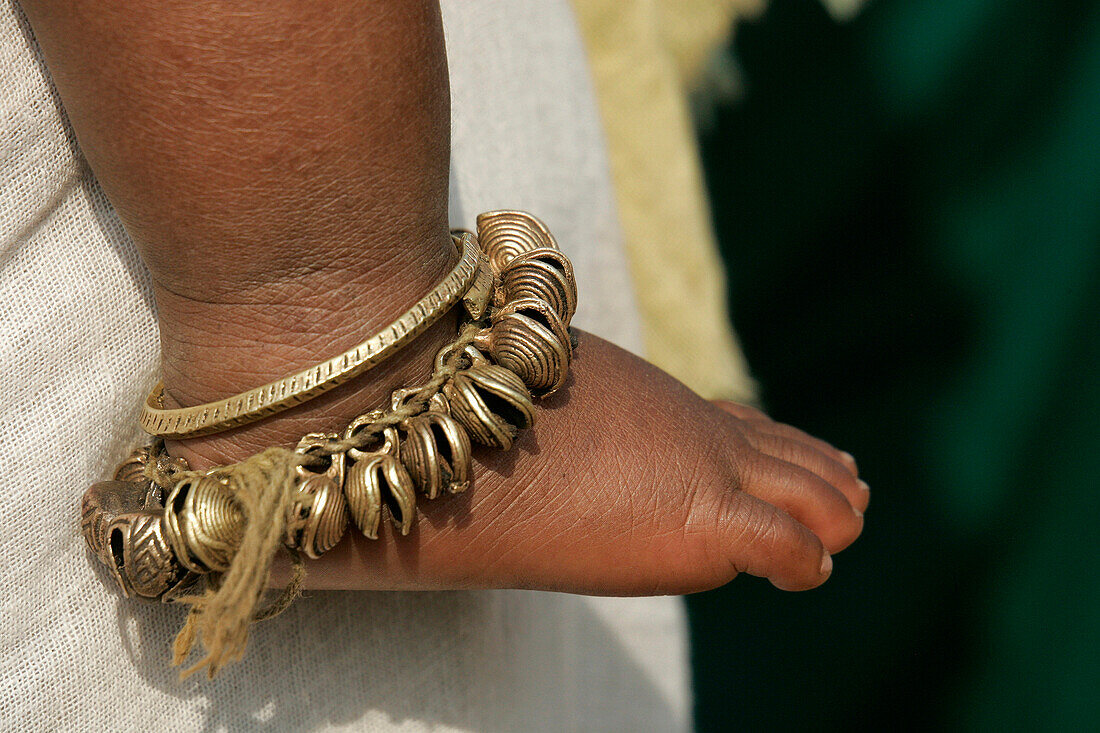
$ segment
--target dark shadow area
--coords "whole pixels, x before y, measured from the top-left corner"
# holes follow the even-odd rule
[[[712,125],[701,132],[709,189],[728,271],[733,317],[769,412],[854,453],[873,492],[864,536],[837,558],[834,576],[824,588],[801,595],[783,594],[752,578],[690,599],[698,728],[703,731],[976,728],[1081,729],[1095,724],[1100,706],[1083,681],[1100,676],[1099,544],[1080,512],[1095,517],[1100,438],[1097,415],[1100,288],[1100,12],[1094,3],[877,0],[850,24],[837,24],[812,0],[777,0],[759,22],[738,27],[735,52],[747,82],[744,98],[721,106]]]

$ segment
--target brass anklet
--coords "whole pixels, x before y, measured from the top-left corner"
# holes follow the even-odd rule
[[[198,473],[165,453],[162,438],[134,452],[115,472],[114,480],[94,485],[82,499],[82,529],[89,548],[109,569],[126,596],[191,604],[188,621],[176,640],[175,663],[183,662],[198,636],[208,653],[192,670],[205,666],[210,675],[243,653],[250,623],[285,608],[301,581],[300,560],[291,590],[270,610],[256,611],[275,555],[280,548],[315,559],[339,543],[350,521],[368,538],[377,539],[380,522],[387,515],[400,535],[408,534],[415,518],[417,492],[429,498],[467,490],[472,485],[471,442],[507,450],[536,417],[531,395],[542,398],[564,385],[574,347],[568,325],[576,307],[576,286],[570,264],[542,222],[523,212],[499,211],[478,217],[478,237],[462,232],[463,259],[451,277],[462,286],[448,289],[447,302],[463,299],[466,312],[456,339],[438,352],[432,377],[421,385],[394,390],[389,407],[359,416],[340,432],[304,435],[294,450],[272,448],[239,463]],[[246,413],[240,410],[232,418],[221,412],[217,423],[196,419],[177,423],[193,427],[182,435],[199,435]],[[328,377],[300,394],[303,399],[328,383]],[[278,400],[267,402],[268,415]],[[387,354],[400,346],[383,346]]]

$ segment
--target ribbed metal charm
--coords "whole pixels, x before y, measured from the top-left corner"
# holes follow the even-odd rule
[[[474,342],[477,348],[488,352],[495,363],[515,373],[534,394],[544,397],[560,388],[566,379],[571,359],[571,346],[568,330],[552,307],[544,301],[532,298],[527,298],[507,303],[492,316],[492,327],[482,332]]]
[[[502,304],[529,298],[545,301],[553,308],[562,323],[568,324],[575,312],[577,303],[577,289],[571,263],[559,250],[548,248],[538,248],[519,255],[510,261],[501,273],[500,295],[503,300]]]
[[[85,492],[81,505],[81,523],[82,533],[88,546],[94,554],[104,562],[110,565],[107,531],[109,525],[117,516],[142,510],[145,506],[150,483],[146,481],[134,481],[116,480],[96,483]]]
[[[170,601],[179,589],[190,585],[198,576],[187,571],[178,561],[164,534],[163,509],[158,500],[159,490],[146,480],[116,481],[96,483],[85,494],[82,500],[82,532],[90,550],[107,568],[125,595],[142,599]],[[116,475],[130,476],[141,475],[145,463],[132,461],[133,456],[119,467]]]
[[[178,560],[165,535],[162,511],[146,510],[117,516],[107,528],[107,547],[112,561],[109,565],[112,574],[127,597],[135,596],[147,600],[171,600],[172,592],[179,587],[190,584],[197,576],[188,572]]]
[[[442,412],[431,410],[408,419],[399,426],[404,434],[399,451],[401,460],[419,490],[427,495],[428,499],[434,499],[442,492],[459,493],[468,489],[472,479],[471,460],[471,441],[464,428],[453,418]]]
[[[483,213],[477,217],[477,234],[482,251],[489,259],[491,265],[498,273],[503,271],[508,263],[516,257],[526,252],[542,248],[558,249],[556,241],[546,226],[536,217],[526,212],[510,210],[502,210]]]
[[[298,499],[288,509],[286,546],[302,551],[308,558],[317,559],[322,554],[337,545],[345,533],[348,521],[347,501],[343,492],[346,457],[342,452],[326,455],[328,464],[323,471],[315,472],[304,466],[297,467],[299,482],[297,488]],[[334,434],[311,433],[303,437],[296,448],[296,452],[307,454],[323,445],[326,441],[339,437]]]
[[[388,509],[393,524],[400,534],[407,535],[415,518],[416,500],[413,481],[398,457],[398,436],[395,429],[388,428],[382,432],[383,446],[373,451],[350,449],[347,454],[350,463],[346,477],[344,491],[352,518],[362,533],[370,539],[377,539],[380,521],[384,506]],[[348,429],[348,436],[354,435],[358,426],[354,422]]]
[[[520,377],[506,368],[490,363],[482,359],[467,369],[460,371],[444,386],[443,391],[450,406],[451,415],[466,429],[473,440],[484,445],[509,450],[519,430],[529,427],[534,421],[534,408],[528,391]]]
[[[149,457],[149,446],[144,446],[133,451],[127,459],[117,467],[114,476],[114,480],[122,482],[132,482],[144,480],[144,469]]]
[[[240,543],[244,528],[244,515],[234,500],[228,487],[216,477],[207,475],[181,480],[174,488],[166,500],[165,523],[166,536],[179,561],[190,570],[201,573],[226,571]]]

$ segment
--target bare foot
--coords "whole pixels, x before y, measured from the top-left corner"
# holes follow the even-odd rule
[[[309,566],[308,585],[315,588],[380,589],[530,588],[617,595],[685,593],[719,586],[741,572],[767,577],[778,587],[791,590],[814,588],[830,576],[832,557],[859,536],[869,496],[850,456],[794,428],[771,421],[761,412],[741,405],[707,402],[655,367],[594,336],[582,333],[568,387],[539,405],[536,424],[507,452],[486,449],[476,452],[474,486],[467,494],[417,502],[420,513],[411,535],[402,538],[385,531],[379,540],[368,540],[352,528],[339,546]],[[231,433],[175,443],[171,450],[199,465],[241,458],[267,444],[292,445],[305,430],[338,430],[356,414],[384,404],[386,391],[421,376],[435,348],[449,337],[451,323],[418,340],[400,359],[320,400]],[[185,361],[166,366],[166,374],[188,375],[189,399],[207,399],[194,385],[242,381],[256,385],[289,364],[278,353],[310,353],[304,348],[285,348],[279,343],[298,338],[285,332],[271,340],[260,369],[257,353],[237,360],[225,347],[215,347],[221,364],[254,364],[255,377],[218,367],[191,348],[165,349]],[[220,310],[221,334],[242,321],[224,312],[240,306],[206,306]],[[226,394],[229,384],[209,390]]]

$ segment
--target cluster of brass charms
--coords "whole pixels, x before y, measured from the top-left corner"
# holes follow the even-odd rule
[[[159,443],[135,450],[117,469],[112,480],[95,484],[85,494],[82,501],[82,532],[92,553],[105,564],[125,595],[170,602],[200,577],[178,561],[176,552],[169,542],[164,514],[164,489],[146,477],[146,465],[153,461],[165,473],[187,470],[186,462],[181,459],[169,459],[162,451]]]
[[[573,346],[569,323],[576,309],[577,292],[571,265],[545,226],[531,215],[516,210],[481,214],[476,225],[484,259],[463,299],[466,315],[458,340],[438,352],[433,378],[420,387],[395,390],[389,410],[377,410],[358,417],[341,433],[304,435],[295,450],[303,457],[296,469],[295,497],[288,510],[283,545],[314,560],[338,544],[351,521],[367,538],[376,539],[385,516],[402,536],[412,529],[418,492],[429,498],[466,491],[472,482],[472,443],[509,450],[519,432],[534,423],[533,396],[542,398],[560,388],[567,377]],[[185,462],[167,456],[160,441],[134,452],[117,470],[113,481],[96,484],[83,496],[82,529],[90,549],[108,568],[126,595],[171,602],[203,576],[227,571],[244,532],[244,515],[235,501],[225,466],[200,474],[188,471]],[[184,477],[165,488],[149,476],[170,477],[176,473]]]

